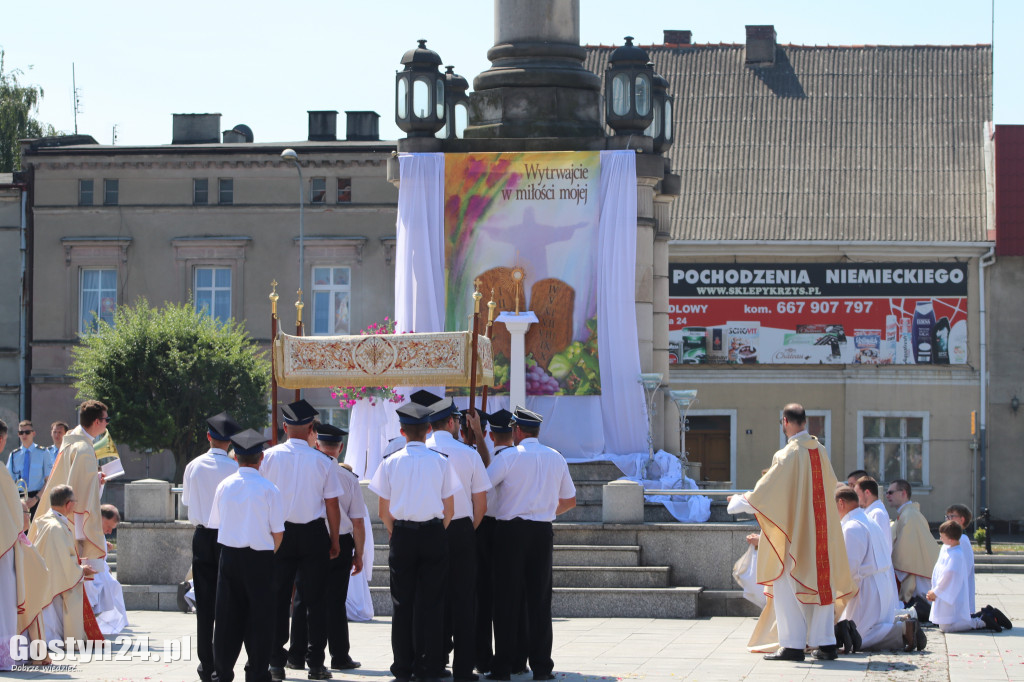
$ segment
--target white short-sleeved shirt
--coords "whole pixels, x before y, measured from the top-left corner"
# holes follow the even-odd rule
[[[209,527],[218,529],[218,543],[229,547],[248,548],[262,551],[275,549],[271,533],[284,531],[284,517],[282,496],[277,488],[252,467],[239,467],[238,471],[224,479],[216,490],[209,520]]]
[[[370,484],[370,489],[382,498],[389,500],[390,513],[395,519],[421,522],[444,517],[443,500],[461,489],[462,485],[454,468],[450,466],[447,457],[426,447],[425,443],[413,440],[404,448],[383,459]]]
[[[208,452],[195,458],[186,467],[183,478],[182,503],[188,507],[188,520],[194,525],[208,527],[215,493],[221,482],[239,469],[237,462],[229,457],[225,450],[218,448],[211,448]]]
[[[306,440],[291,438],[284,443],[266,450],[259,472],[280,490],[284,504],[286,522],[298,524],[308,523],[318,518],[326,518],[325,499],[340,498],[343,492],[331,468],[338,466],[336,462],[308,445]]]
[[[449,465],[454,467],[463,489],[454,495],[454,512],[453,519],[474,518],[472,495],[493,489],[478,452],[473,448],[457,440],[447,431],[436,431],[431,433],[426,442],[427,447],[448,456]]]
[[[497,457],[493,459],[487,470],[491,483],[498,489],[498,508],[495,515],[498,520],[510,520],[514,518],[547,522],[554,521],[559,500],[575,497],[576,491],[565,460],[559,452],[541,444],[536,438],[526,438],[521,441],[515,449],[506,449]]]
[[[335,464],[332,472],[336,477],[343,493],[339,501],[341,511],[339,529],[339,535],[351,534],[353,529],[352,519],[368,518],[368,511],[362,496],[358,476],[339,464]]]
[[[499,505],[498,496],[498,487],[493,485],[491,489],[487,491],[487,509],[485,515],[489,517],[496,518],[496,511]],[[495,449],[492,455],[492,460],[500,454],[504,450],[510,447],[514,448],[516,446],[500,445],[495,447]]]

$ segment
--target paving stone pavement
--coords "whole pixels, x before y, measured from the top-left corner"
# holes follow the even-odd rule
[[[860,654],[829,662],[768,662],[744,648],[756,620],[750,618],[718,617],[694,620],[575,618],[554,621],[554,656],[557,680],[568,682],[607,680],[717,681],[752,680],[811,680],[825,682],[844,680],[943,681],[996,680],[1024,680],[1024,575],[986,574],[977,576],[978,605],[994,604],[1015,620],[1014,629],[998,634],[983,631],[943,635],[936,629],[928,629],[929,644],[924,652],[909,654]],[[77,681],[196,680],[194,639],[187,660],[173,662],[142,660],[139,654],[128,660],[78,662],[71,671],[4,672],[4,679]],[[334,679],[373,682],[390,681],[390,618],[351,624],[352,655],[364,665],[356,671],[334,672]],[[166,656],[165,639],[180,642],[184,636],[195,638],[195,616],[178,613],[138,611],[128,614],[133,624],[126,636],[134,638],[149,636],[149,655]],[[237,680],[244,680],[244,652],[235,670]],[[306,680],[305,672],[287,670],[289,680]],[[531,680],[529,673],[513,680]]]

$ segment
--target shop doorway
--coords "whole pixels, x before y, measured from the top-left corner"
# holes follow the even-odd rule
[[[686,447],[688,459],[701,463],[701,478],[705,481],[730,481],[732,477],[733,445],[733,416],[728,414],[713,414],[695,415],[691,412],[688,418],[688,430],[686,434]]]

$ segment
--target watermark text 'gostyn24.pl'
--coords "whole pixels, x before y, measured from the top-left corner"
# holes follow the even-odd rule
[[[65,640],[31,640],[23,635],[17,635],[11,638],[9,645],[10,656],[14,661],[42,660],[48,655],[54,663],[68,662],[85,663],[92,661],[136,661],[161,662],[190,661],[192,657],[192,647],[191,636],[185,635],[178,639],[163,639],[163,649],[151,649],[149,636],[136,637],[120,636],[113,640],[94,641],[90,640],[76,640],[69,638]]]

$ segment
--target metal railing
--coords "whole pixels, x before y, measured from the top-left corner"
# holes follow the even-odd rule
[[[729,496],[749,492],[748,490],[722,489],[644,489],[643,495],[662,495],[671,496],[676,495],[689,496],[702,495],[711,497],[720,496]]]

